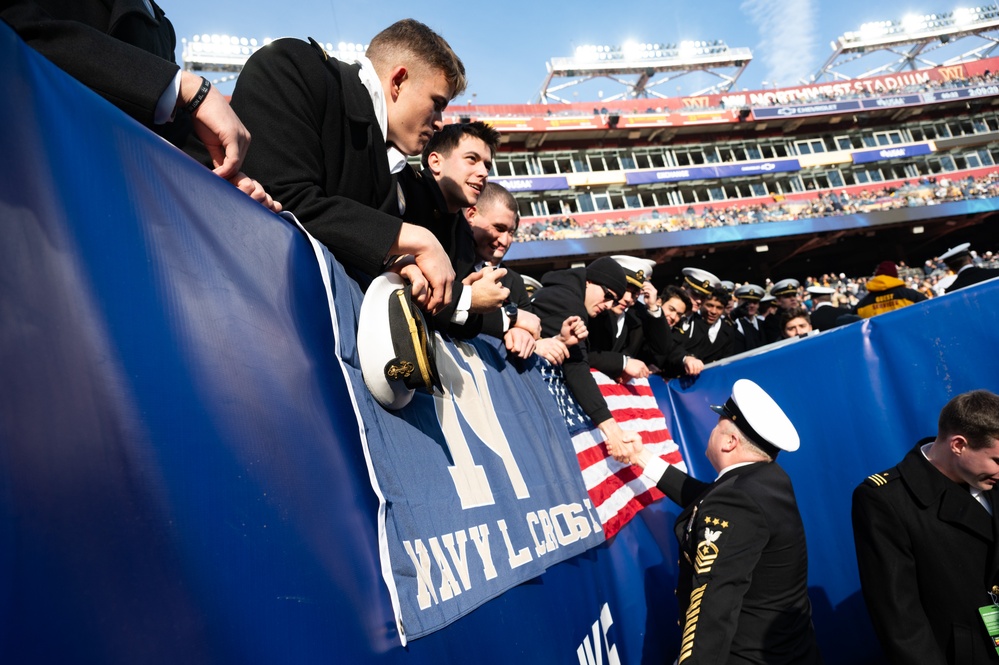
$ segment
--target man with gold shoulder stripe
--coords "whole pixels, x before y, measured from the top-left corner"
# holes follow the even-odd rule
[[[674,527],[681,554],[677,593],[684,625],[678,662],[687,665],[702,663],[815,664],[822,663],[811,620],[811,607],[807,592],[807,556],[804,531],[790,479],[774,461],[779,451],[796,451],[800,442],[794,426],[777,404],[759,385],[743,378],[733,385],[732,395],[724,405],[711,407],[720,417],[708,440],[706,456],[719,475],[713,483],[703,483],[668,465],[641,445],[628,446],[628,455],[620,461],[638,464],[666,495],[683,507]]]
[[[895,467],[867,478],[854,490],[852,517],[862,592],[878,637],[889,663],[931,665],[980,665],[999,662],[999,656],[978,610],[993,607],[992,590],[999,581],[999,499],[995,488],[999,478],[999,395],[981,389],[953,397],[940,412],[937,437],[920,441]]]

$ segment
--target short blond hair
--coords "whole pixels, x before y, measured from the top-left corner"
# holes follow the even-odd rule
[[[447,42],[439,35],[424,24],[413,19],[403,19],[393,24],[376,35],[369,44],[366,55],[380,75],[392,68],[411,60],[443,73],[452,90],[451,99],[465,91],[467,82],[464,65]]]

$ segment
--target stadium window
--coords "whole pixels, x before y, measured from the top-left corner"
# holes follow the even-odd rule
[[[837,170],[831,170],[826,172],[826,177],[830,187],[837,188],[844,186],[844,181],[841,173]]]
[[[787,179],[788,184],[790,188],[790,191],[799,192],[805,191],[804,185],[800,177],[794,176]]]
[[[598,154],[587,154],[586,159],[589,165],[588,170],[592,172],[599,172],[607,170],[602,154],[596,153]]]
[[[776,157],[786,157],[790,154],[787,146],[783,144],[773,144],[773,155]]]
[[[593,194],[592,197],[596,210],[601,211],[608,211],[613,209],[612,203],[609,196],[605,191],[604,193]]]
[[[693,148],[689,150],[689,154],[691,162],[696,165],[700,165],[705,164],[705,156],[703,152],[698,148]]]
[[[694,203],[699,202],[698,198],[697,193],[693,187],[687,187],[679,189],[680,196],[682,203],[686,204],[690,204]]]
[[[746,154],[749,160],[758,160],[763,158],[763,155],[758,145],[750,145],[746,147]]]
[[[751,192],[753,196],[760,197],[767,196],[768,192],[765,183],[759,182],[749,184]]]
[[[731,151],[733,161],[747,161],[747,152],[744,146],[734,146]]]
[[[530,204],[530,216],[546,216],[550,214],[548,210],[546,202],[542,201],[532,201]]]
[[[645,153],[636,153],[634,157],[635,158],[636,168],[643,169],[653,168],[651,162],[650,156]]]
[[[982,148],[977,151],[977,154],[983,166],[990,165],[994,165],[994,161],[991,154],[986,148]]]
[[[703,151],[704,156],[707,163],[719,163],[720,160],[716,146],[707,146]]]
[[[935,127],[932,125],[925,125],[920,127],[925,140],[932,140],[937,138],[937,133]]]
[[[970,119],[964,119],[959,121],[960,126],[962,135],[972,135],[977,133],[975,127]]]
[[[864,134],[862,137],[863,143],[865,147],[869,147],[873,148],[878,146],[878,143],[874,136],[869,134]]]
[[[913,165],[917,173],[916,177],[921,176],[925,176],[930,175],[931,172],[929,166],[926,162],[918,162]]]
[[[621,193],[609,193],[607,195],[610,205],[609,209],[618,210],[622,210],[626,208],[625,199],[624,195]]]
[[[834,139],[837,150],[849,150],[853,148],[852,142],[849,136],[836,136]]]
[[[592,212],[595,210],[593,200],[589,192],[582,192],[576,196],[576,201],[579,211],[584,213],[588,212]]]
[[[686,151],[674,151],[674,157],[676,162],[676,166],[687,166],[691,165],[691,161],[689,155]]]
[[[620,169],[636,169],[636,161],[634,155],[629,153],[621,154],[620,161]]]
[[[957,170],[962,170],[968,168],[972,168],[978,165],[971,164],[967,161],[965,156],[959,155],[954,155],[953,158],[954,163]]]
[[[854,175],[857,184],[866,184],[870,182],[870,179],[866,171],[861,170],[855,172]]]
[[[616,171],[622,168],[619,157],[616,153],[607,153],[604,157],[605,162],[607,170],[612,171]]]
[[[629,208],[636,208],[647,207],[649,206],[644,206],[641,197],[638,193],[632,193],[624,196],[624,207]]]
[[[944,171],[952,171],[957,170],[955,164],[954,159],[949,155],[942,155],[940,158],[940,162],[941,166]]]
[[[542,173],[547,174],[556,174],[558,171],[556,161],[553,156],[547,155],[543,156],[539,156],[538,161],[541,167]]]
[[[962,124],[958,121],[952,121],[947,124],[952,136],[957,137],[962,135]]]
[[[573,160],[574,172],[589,172],[589,166],[583,154],[579,154],[575,156],[574,155]]]
[[[573,161],[570,155],[561,155],[556,157],[556,165],[558,173],[569,173],[573,172]]]
[[[938,138],[950,138],[953,136],[950,128],[946,122],[940,122],[935,125],[936,131],[938,135]]]
[[[999,131],[999,120],[994,116],[988,116],[985,120],[989,131],[996,132],[994,131]]]
[[[817,138],[815,139],[806,139],[793,142],[798,154],[803,155],[825,152],[825,146],[822,140]]]

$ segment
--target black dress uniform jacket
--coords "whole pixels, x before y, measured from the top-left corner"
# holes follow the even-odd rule
[[[153,118],[160,97],[172,83],[179,69],[174,60],[176,37],[173,27],[160,7],[151,1],[152,15],[142,0],[0,0],[0,17],[12,27],[24,41],[66,72],[132,117],[179,147],[188,149],[197,160],[208,155],[198,140],[191,135],[191,121],[184,110],[178,111],[173,122],[153,126]]]
[[[588,325],[590,321],[585,303],[586,281],[586,267],[548,272],[542,278],[543,289],[536,291],[532,307],[541,320],[543,338],[559,335],[564,320],[570,316],[579,316]],[[590,370],[588,340],[584,339],[579,344],[569,347],[569,357],[562,363],[562,371],[567,385],[586,414],[596,425],[612,417],[611,413]]]
[[[896,467],[869,477],[853,493],[853,526],[863,595],[882,646],[891,663],[929,665],[971,665],[999,662],[999,658],[983,624],[977,608],[992,603],[986,591],[999,582],[999,554],[996,543],[998,509],[995,489],[984,493],[993,508],[992,517],[965,488],[945,477],[924,457],[918,444]]]
[[[648,365],[661,368],[680,363],[685,353],[682,345],[676,344],[663,314],[657,317],[650,314],[644,305],[635,305],[624,312],[624,324],[618,332],[618,316],[609,311],[594,318],[589,325],[589,356],[591,366],[612,378],[620,376],[623,370],[626,357],[639,359]]]
[[[297,39],[280,39],[253,54],[242,69],[230,103],[254,138],[243,167],[245,174],[259,181],[270,194],[296,215],[308,231],[327,246],[340,263],[371,276],[378,276],[402,227],[396,181],[390,172],[384,139],[376,118],[371,98],[358,77],[359,64],[348,65],[328,57],[320,48]]]
[[[960,271],[957,277],[954,281],[944,292],[947,293],[997,277],[999,277],[999,269],[980,268],[974,266]]]
[[[679,662],[688,665],[703,663],[754,663],[765,665],[822,663],[811,621],[811,607],[807,592],[807,555],[804,530],[789,477],[776,463],[759,462],[732,469],[712,484],[700,482],[671,466],[657,484],[658,488],[683,508],[674,526],[681,557],[677,593],[683,629]]]
[[[691,323],[691,330],[686,347],[687,353],[699,359],[706,364],[732,355],[736,349],[736,339],[739,334],[737,330],[730,320],[722,319],[714,342],[711,341],[708,334],[710,325],[697,313]]]
[[[838,321],[841,317],[852,313],[850,309],[836,307],[830,304],[827,304],[816,307],[811,313],[810,318],[813,328],[820,331],[824,331],[829,330],[841,325]]]

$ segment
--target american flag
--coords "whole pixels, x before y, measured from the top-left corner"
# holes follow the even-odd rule
[[[566,385],[560,368],[551,365],[542,360],[542,373],[550,390],[555,397],[570,433],[586,488],[599,516],[607,538],[611,537],[645,506],[664,496],[647,477],[642,475],[640,467],[620,463],[609,456],[602,434],[582,411]],[[643,444],[666,462],[686,472],[686,467],[678,447],[672,439],[661,411],[647,379],[635,379],[622,384],[593,369],[593,375],[615,419],[624,430],[641,432]]]

